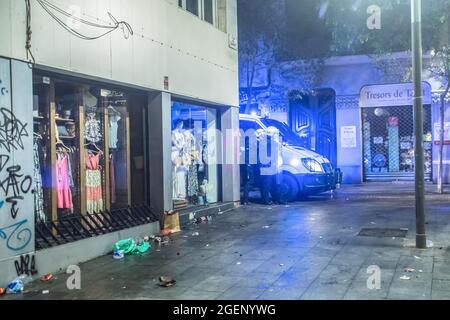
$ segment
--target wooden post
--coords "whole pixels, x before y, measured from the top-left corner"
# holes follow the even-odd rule
[[[84,106],[79,106],[79,124],[78,122],[79,130],[79,139],[80,165],[79,169],[80,175],[80,208],[81,214],[87,214],[86,195],[86,169],[85,148],[85,144],[84,137],[85,133],[84,126],[85,121]]]
[[[126,157],[127,177],[127,194],[128,206],[131,206],[132,202],[131,195],[131,154],[130,142],[131,144],[130,137],[130,119],[129,114],[130,113],[126,112]]]
[[[105,177],[104,193],[105,195],[105,207],[108,212],[111,208],[110,179],[110,162],[109,141],[110,137],[109,136],[109,132],[110,128],[109,119],[108,109],[106,107],[104,110],[104,130],[103,134],[104,138],[104,157],[105,171],[104,169]]]
[[[56,150],[56,132],[57,128],[56,123],[56,113],[55,90],[55,83],[52,79],[50,83],[49,98],[49,131],[50,153],[50,167],[52,185],[51,186],[51,220],[55,222],[58,220],[57,201],[57,196],[56,163],[57,159]],[[51,231],[56,235],[56,229]]]

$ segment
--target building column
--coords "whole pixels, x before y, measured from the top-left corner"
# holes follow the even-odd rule
[[[223,202],[238,202],[240,199],[240,169],[239,165],[240,153],[239,120],[239,109],[235,107],[230,107],[221,113],[221,128],[223,140],[222,143],[222,153],[221,157],[223,165],[222,166],[222,198]]]
[[[361,110],[359,104],[359,95],[350,95],[348,96],[336,96],[336,117],[337,139],[337,166],[343,171],[343,179],[345,184],[360,184],[363,180],[363,166],[362,168],[363,158],[362,131],[364,127],[361,123]],[[343,134],[347,134],[350,136],[343,136]]]
[[[172,170],[171,151],[172,147],[171,136],[171,94],[162,92],[164,93],[149,94],[148,113],[147,112],[148,134],[147,141],[149,160],[149,178],[149,192],[150,206],[162,217],[165,211],[169,211],[173,209],[172,194]]]
[[[27,267],[34,270],[40,267],[35,263],[35,219],[34,200],[33,123],[33,100],[32,71],[26,63],[14,60],[0,58],[0,180],[3,185],[0,189],[0,235],[0,287],[4,287],[21,273],[21,269]]]
[[[441,120],[441,101],[440,92],[434,92],[432,95],[432,123],[433,145],[432,157],[433,165],[433,182],[437,184],[438,176],[438,169],[440,157],[440,143],[439,145],[440,138],[439,131]],[[444,144],[443,155],[443,184],[450,184],[450,146],[447,144]],[[446,98],[444,113],[444,125],[448,127],[450,120],[450,105]],[[448,139],[445,136],[444,138],[446,140]],[[448,141],[444,142],[448,143]]]

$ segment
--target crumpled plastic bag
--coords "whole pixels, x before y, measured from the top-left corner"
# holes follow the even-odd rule
[[[23,292],[24,290],[24,283],[23,281],[25,277],[24,276],[20,276],[22,277],[19,277],[14,280],[7,286],[6,291],[7,294],[19,294]]]
[[[126,255],[133,254],[142,254],[148,251],[151,247],[151,246],[148,242],[144,241],[139,241],[139,243],[136,243],[135,239],[130,238],[130,239],[121,240],[114,244],[113,249],[114,252],[122,252]]]

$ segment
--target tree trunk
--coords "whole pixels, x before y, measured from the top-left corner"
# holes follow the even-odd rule
[[[250,64],[252,64],[252,69],[250,75],[250,80],[248,76],[247,79],[248,79],[247,84],[247,95],[248,95],[247,99],[247,103],[245,111],[246,114],[250,114],[251,110],[251,105],[253,94],[253,85],[255,70],[255,63],[254,61]],[[248,66],[247,68],[247,73],[248,71]]]

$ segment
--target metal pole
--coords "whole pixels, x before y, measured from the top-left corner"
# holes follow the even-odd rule
[[[422,81],[422,45],[421,22],[421,0],[411,0],[412,18],[412,42],[413,64],[414,96],[413,100],[414,104],[415,145],[415,190],[416,212],[416,247],[422,249],[426,248],[425,211],[424,203],[425,197],[424,170],[423,126]]]

